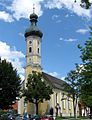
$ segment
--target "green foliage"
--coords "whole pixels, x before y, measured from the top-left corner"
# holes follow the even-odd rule
[[[91,30],[90,35],[91,35],[87,41],[85,43],[84,47],[83,47],[79,45],[78,44],[78,48],[79,48],[81,52],[81,56],[80,57],[82,61],[82,64],[78,65],[77,63],[76,65],[76,69],[71,71],[68,73],[66,78],[64,79],[67,80],[70,86],[70,90],[69,88],[71,95],[72,93],[73,98],[73,102],[76,94],[79,98],[80,96],[80,99],[82,102],[83,103],[87,106],[91,107],[92,109],[92,27],[90,27]]]
[[[80,96],[83,102],[88,106],[92,107],[92,27],[90,27],[91,31],[90,33],[91,35],[89,39],[85,42],[85,46],[83,47],[79,46],[81,47],[79,47],[81,52],[81,56],[80,56],[82,60],[82,66],[83,66],[81,70],[80,77],[80,81],[81,85],[80,83],[81,89],[81,96]]]
[[[31,75],[30,73],[27,80],[28,80],[28,81],[26,85],[26,90],[25,88],[23,92],[23,96],[25,96],[25,98],[26,102],[28,99],[28,101],[33,103],[36,104],[36,107],[38,110],[37,106],[38,108],[38,103],[41,102],[43,102],[43,100],[50,100],[50,96],[53,92],[52,93],[52,88],[48,85],[50,84],[46,84],[45,80],[43,78],[41,73],[36,73],[38,72],[33,71]]]
[[[6,115],[8,114],[3,114],[0,118],[0,120],[9,120],[8,116]]]
[[[3,110],[0,110],[0,116],[5,113],[7,112]]]
[[[71,96],[72,95],[73,102],[74,116],[76,116],[76,111],[77,99],[79,95],[79,91],[78,82],[79,77],[78,70],[71,70],[67,75],[67,77],[65,79],[69,85],[69,87],[65,87],[65,90],[66,88],[68,92]],[[77,67],[76,66],[76,68],[77,68]]]
[[[67,77],[65,79],[68,83],[70,85],[68,89],[68,92],[74,96],[78,94],[78,81],[77,83],[78,79],[78,71],[74,70],[71,70],[67,75]]]
[[[17,71],[13,68],[11,63],[10,63],[5,60],[1,60],[0,58],[0,108],[2,109],[6,109],[10,108],[10,106],[14,103],[12,102],[16,101],[16,97],[20,96],[19,95],[20,87],[20,81],[21,83],[19,76],[17,75]]]
[[[88,9],[90,8],[91,4],[89,1],[90,0],[81,0],[81,7]]]
[[[81,4],[80,5],[82,8],[89,9],[92,3],[91,4],[89,0],[81,0]],[[75,0],[76,3],[78,0]]]

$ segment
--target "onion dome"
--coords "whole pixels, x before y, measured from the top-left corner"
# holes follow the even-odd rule
[[[30,20],[36,19],[37,21],[38,17],[35,13],[34,13],[30,15]]]
[[[39,29],[40,28],[38,28],[36,23],[37,23],[38,16],[34,13],[30,15],[31,26],[26,29],[25,33],[25,37],[32,36],[34,35],[39,37],[42,38],[43,34]]]

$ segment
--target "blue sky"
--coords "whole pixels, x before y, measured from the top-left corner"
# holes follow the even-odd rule
[[[80,0],[79,0],[75,3],[74,4],[74,0],[0,0],[0,56],[2,59],[6,59],[11,62],[15,68],[17,68],[18,72],[23,80],[24,78],[25,69],[24,71],[25,64],[25,60],[26,48],[25,42],[24,33],[26,29],[30,24],[29,20],[29,16],[33,11],[33,4],[35,4],[35,12],[39,17],[38,21],[38,25],[41,30],[43,33],[42,43],[41,47],[41,60],[43,71],[44,71],[50,74],[63,79],[63,77],[65,77],[69,71],[74,69],[75,67],[75,63],[81,63],[80,56],[80,52],[78,48],[77,47],[78,44],[84,45],[86,39],[87,40],[89,36],[89,28],[92,24],[92,7],[88,10],[84,9],[80,7]],[[92,0],[89,1],[92,2]]]

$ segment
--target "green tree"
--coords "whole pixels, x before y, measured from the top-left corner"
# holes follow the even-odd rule
[[[53,92],[51,87],[46,82],[43,78],[41,73],[36,73],[38,72],[33,71],[31,75],[30,73],[27,80],[28,80],[28,81],[26,85],[26,87],[23,92],[23,96],[25,96],[25,100],[27,101],[28,100],[30,102],[35,104],[36,106],[36,114],[38,114],[38,105],[39,103],[44,101],[45,100],[50,100],[50,96]]]
[[[88,9],[90,8],[91,4],[89,1],[90,0],[81,0],[81,5],[80,3],[81,7]]]
[[[70,85],[69,86],[65,86],[65,89],[67,89],[69,95],[72,95],[73,102],[74,116],[77,117],[76,110],[77,112],[76,108],[77,110],[77,105],[78,101],[77,101],[79,94],[78,80],[79,78],[78,74],[78,70],[71,70],[67,75],[67,77],[65,77],[66,82]]]
[[[89,0],[81,0],[81,2],[80,6],[86,9],[89,9],[92,3],[89,2]],[[78,0],[75,0],[76,3]]]
[[[1,60],[0,58],[0,108],[2,109],[6,109],[10,108],[13,103],[15,102],[17,97],[19,97],[19,92],[21,87],[20,86],[20,82],[21,82],[18,74],[17,73],[16,69],[13,68],[11,63],[6,61],[7,60]]]
[[[78,65],[77,63],[76,65],[76,69],[71,71],[68,73],[66,78],[64,79],[69,83],[70,87],[69,89],[68,87],[68,90],[73,97],[73,103],[74,105],[75,98],[79,97],[80,97],[80,101],[85,105],[89,107],[90,107],[91,112],[92,114],[92,27],[90,27],[91,31],[90,33],[91,35],[87,41],[85,42],[85,46],[83,47],[79,45],[78,44],[78,48],[79,48],[81,52],[81,56],[80,57],[82,61],[82,64]],[[76,96],[77,94],[77,97]]]
[[[91,35],[87,41],[85,42],[85,46],[83,47],[82,48],[79,44],[78,46],[81,52],[81,56],[80,56],[82,60],[82,68],[81,69],[79,82],[81,87],[81,96],[80,94],[81,100],[87,105],[85,106],[89,106],[91,110],[91,114],[92,112],[92,27],[90,27],[91,30],[90,35]]]

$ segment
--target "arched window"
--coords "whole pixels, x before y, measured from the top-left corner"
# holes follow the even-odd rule
[[[62,104],[64,110],[66,107],[66,103],[65,94],[63,92],[62,99]]]
[[[29,58],[29,62],[31,62],[31,58]]]
[[[68,98],[68,109],[71,109],[71,101],[69,95]]]
[[[32,51],[32,48],[30,46],[29,48],[29,53],[33,52]]]
[[[39,47],[38,49],[38,54],[39,52]]]

